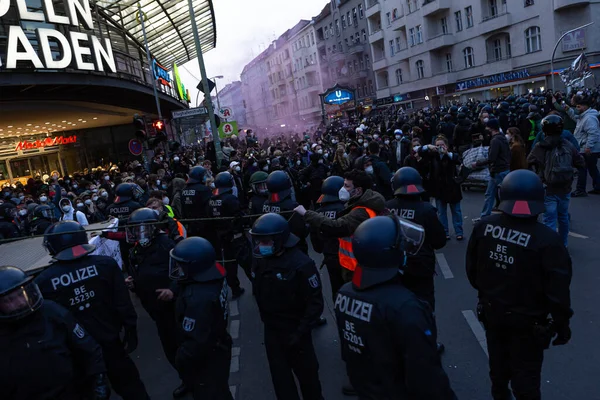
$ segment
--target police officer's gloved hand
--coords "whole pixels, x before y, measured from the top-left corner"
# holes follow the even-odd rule
[[[123,343],[124,348],[127,354],[129,354],[136,350],[138,343],[138,338],[137,329],[134,327],[126,327],[124,332]]]
[[[560,325],[556,327],[556,330],[557,336],[552,343],[554,347],[555,346],[563,345],[567,344],[570,340],[572,335],[571,330],[568,324],[563,324],[565,325]]]
[[[93,383],[92,392],[90,400],[107,400],[110,398],[111,392],[106,375],[104,374],[98,374],[93,377]]]

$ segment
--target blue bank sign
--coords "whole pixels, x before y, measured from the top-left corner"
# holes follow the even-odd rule
[[[528,78],[530,75],[528,69],[523,69],[525,70],[503,73],[494,75],[486,77],[479,78],[462,81],[456,83],[456,91],[462,91],[474,88],[493,85],[502,83],[512,81]]]
[[[329,93],[324,96],[324,103],[334,105],[339,105],[354,100],[354,93],[351,91],[343,89],[338,89]]]

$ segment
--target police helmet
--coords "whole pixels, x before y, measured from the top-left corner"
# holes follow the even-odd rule
[[[190,171],[188,175],[188,178],[187,183],[203,183],[205,182],[206,174],[206,170],[204,167],[200,166],[194,166]]]
[[[289,248],[293,247],[299,242],[299,238],[290,232],[288,221],[281,215],[273,213],[269,213],[261,216],[255,221],[250,232],[253,242],[253,252],[255,257],[260,258],[268,257],[276,255],[284,248]]]
[[[353,282],[354,286],[360,289],[364,288],[393,279],[399,273],[399,269],[403,267],[405,262],[405,254],[416,254],[422,245],[425,235],[423,227],[393,215],[371,218],[361,223],[354,233],[352,240],[352,248],[358,264],[354,273]]]
[[[493,109],[489,104],[485,104],[482,109],[482,111],[488,113],[488,114],[492,114],[493,113]]]
[[[0,205],[0,219],[3,219],[9,221],[15,218],[17,213],[17,211],[16,207],[13,203],[7,202]]]
[[[523,104],[528,103],[527,99],[526,99],[522,97],[521,97],[516,100],[516,102],[520,107]]]
[[[459,121],[460,120],[465,120],[466,118],[466,114],[462,113],[458,113],[457,117]]]
[[[215,176],[214,183],[215,187],[214,194],[217,195],[223,194],[229,192],[231,192],[234,185],[234,179],[231,173],[225,171],[220,173]]]
[[[394,195],[407,196],[413,196],[422,194],[424,191],[422,184],[422,179],[418,171],[411,167],[401,167],[394,175],[392,181],[392,187],[394,190]]]
[[[258,171],[253,173],[251,177],[249,182],[251,186],[252,190],[255,194],[264,195],[268,194],[268,190],[266,182],[269,175],[263,171]]]
[[[210,242],[201,237],[190,237],[179,242],[170,252],[170,256],[169,275],[171,279],[179,281],[188,281],[205,282],[225,278],[225,270],[223,266],[216,262],[216,253],[214,248]]]
[[[34,217],[39,218],[43,218],[51,220],[54,219],[54,215],[53,211],[51,207],[47,205],[40,205],[36,206],[33,212]]]
[[[506,102],[508,102],[510,104],[515,102],[516,98],[514,95],[511,95],[506,98]]]
[[[556,115],[549,115],[543,118],[541,122],[541,126],[543,131],[546,135],[561,135],[563,131],[564,125],[563,120],[560,116]]]
[[[134,196],[134,187],[132,183],[125,182],[120,184],[116,187],[115,192],[116,197],[114,203],[117,204],[123,203],[132,200]]]
[[[503,101],[497,105],[497,110],[507,112],[509,111],[509,107],[510,107],[509,103],[507,101]]]
[[[458,110],[458,113],[462,113],[467,114],[470,112],[469,108],[465,106],[461,106]]]
[[[84,228],[77,221],[59,221],[50,226],[45,232],[43,244],[50,255],[56,260],[63,261],[75,260],[85,256],[94,251],[96,247],[88,243],[88,237]]]
[[[291,192],[292,183],[290,179],[287,174],[283,171],[272,171],[269,175],[266,182],[267,188],[270,194],[270,201],[277,202],[283,199],[288,196]]]
[[[521,169],[509,173],[502,182],[499,194],[501,202],[500,201],[499,209],[506,214],[516,217],[525,218],[534,217],[544,212],[545,208],[544,204],[545,192],[543,184],[539,176],[530,170]]]
[[[321,189],[322,194],[316,203],[329,203],[336,202],[340,201],[339,197],[339,193],[340,189],[344,186],[344,178],[337,176],[331,176],[324,180]]]
[[[43,302],[43,298],[37,284],[33,281],[34,277],[28,275],[20,269],[13,266],[0,266],[0,322],[9,322],[19,320],[31,314],[40,308]]]
[[[449,114],[445,114],[443,118],[443,121],[446,122],[450,122],[452,120],[452,116]]]
[[[449,110],[450,114],[452,115],[456,115],[458,112],[458,107],[456,106],[451,106]]]
[[[525,113],[528,113],[529,111],[530,103],[526,102],[527,103],[522,103],[520,107],[521,107],[521,111]]]
[[[157,225],[158,219],[158,215],[156,211],[149,208],[141,208],[135,211],[128,217],[128,226],[126,226],[126,241],[129,243],[139,243],[140,245],[145,247],[150,245],[151,241],[158,229]]]

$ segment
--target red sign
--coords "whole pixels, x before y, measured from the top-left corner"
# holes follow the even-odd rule
[[[129,150],[133,155],[137,156],[141,155],[143,150],[143,146],[141,142],[139,140],[135,139],[131,139],[129,142]]]
[[[77,135],[73,135],[68,137],[61,136],[55,137],[49,137],[41,140],[31,141],[23,140],[25,141],[18,142],[15,151],[21,150],[25,150],[56,146],[61,145],[71,144],[77,142]]]

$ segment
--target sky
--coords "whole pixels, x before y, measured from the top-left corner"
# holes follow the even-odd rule
[[[217,31],[217,46],[205,54],[204,59],[208,77],[222,75],[223,79],[216,80],[219,91],[227,84],[240,79],[240,74],[245,65],[267,48],[271,42],[297,23],[301,18],[309,20],[320,13],[329,0],[213,0]],[[196,87],[200,78],[198,63],[196,58],[179,68],[180,75],[184,83],[185,87],[189,89],[192,102],[190,106],[195,108],[197,93]],[[200,102],[204,96],[200,94]]]

